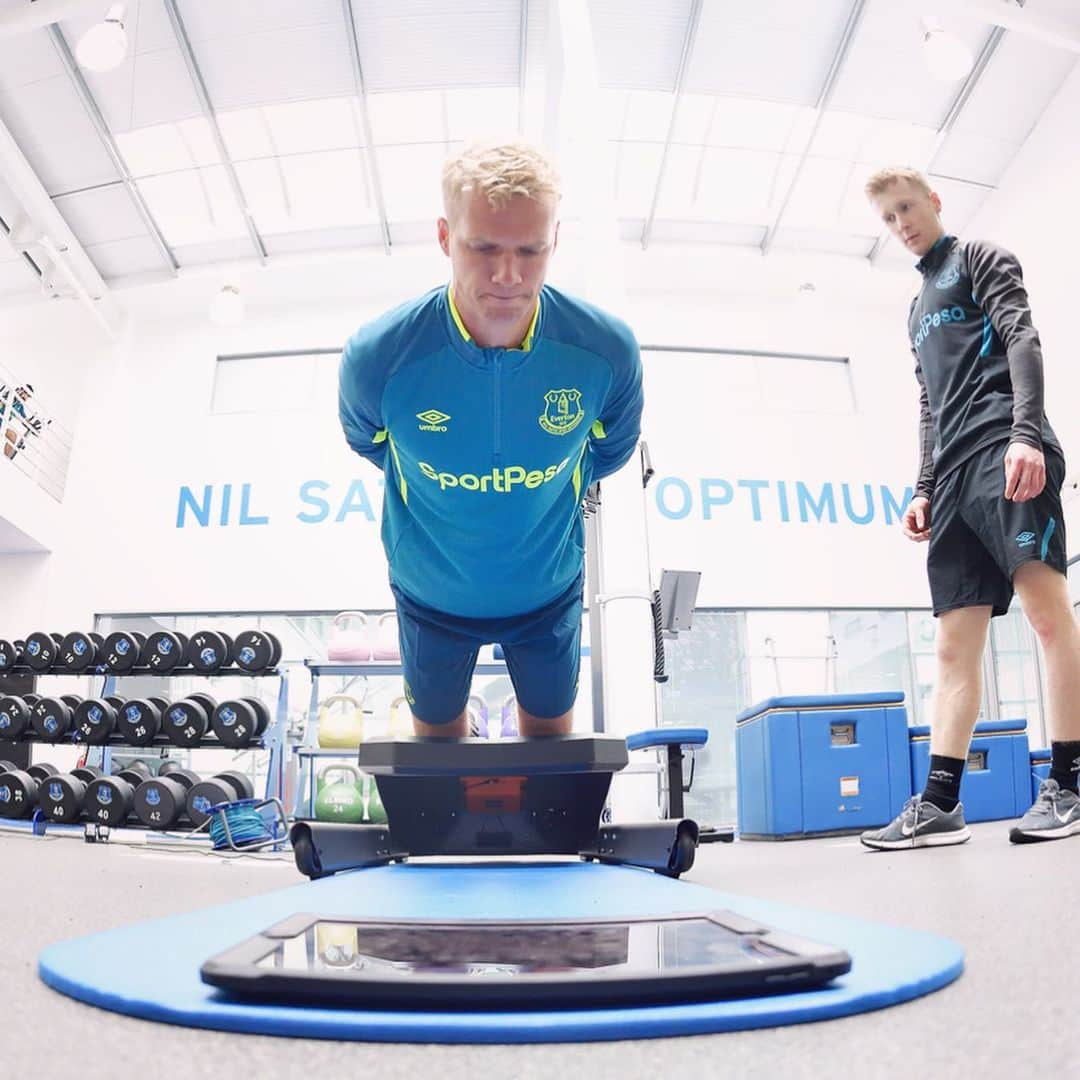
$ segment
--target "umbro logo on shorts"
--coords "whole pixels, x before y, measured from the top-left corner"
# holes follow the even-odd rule
[[[1030,531],[1024,531],[1017,535],[1016,542],[1019,547],[1031,546],[1035,542],[1036,534]]]

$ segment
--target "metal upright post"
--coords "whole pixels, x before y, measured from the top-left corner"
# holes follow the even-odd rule
[[[605,732],[603,675],[604,665],[603,640],[603,605],[600,599],[603,595],[603,565],[600,486],[598,481],[587,489],[584,504],[586,531],[586,597],[589,613],[590,639],[590,660],[593,728],[594,732],[601,733]]]

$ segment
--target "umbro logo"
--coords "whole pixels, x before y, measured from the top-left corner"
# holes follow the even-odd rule
[[[436,409],[430,409],[416,414],[417,418],[422,422],[419,426],[419,430],[444,432],[448,430],[445,422],[450,420],[452,417]]]
[[[959,281],[960,277],[959,267],[955,265],[946,269],[936,281],[936,288],[940,290],[946,289],[954,285]]]
[[[1024,531],[1017,535],[1016,542],[1019,547],[1024,547],[1033,545],[1035,541],[1036,537],[1035,533],[1030,531]]]

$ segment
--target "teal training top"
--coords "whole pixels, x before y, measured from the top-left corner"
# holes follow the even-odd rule
[[[519,349],[483,348],[471,341],[445,285],[362,326],[345,345],[340,369],[339,412],[348,445],[385,471],[382,537],[393,583],[415,601],[437,610],[466,617],[510,616],[539,609],[569,588],[582,570],[584,547],[582,498],[587,486],[619,469],[632,455],[639,437],[642,398],[640,353],[633,334],[623,322],[589,304],[545,285],[530,331]]]

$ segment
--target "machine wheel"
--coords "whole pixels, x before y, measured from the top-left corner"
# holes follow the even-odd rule
[[[674,846],[668,868],[656,872],[665,876],[677,878],[693,866],[697,844],[693,836],[687,833],[680,832]]]
[[[299,832],[292,840],[292,844],[296,866],[301,873],[313,880],[326,876],[323,872],[309,832],[305,830]]]

